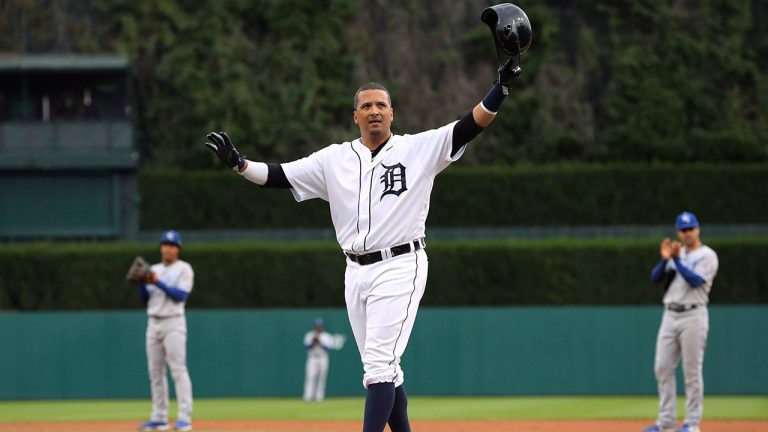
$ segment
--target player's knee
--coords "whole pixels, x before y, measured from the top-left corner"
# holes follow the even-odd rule
[[[666,379],[670,377],[674,377],[675,369],[674,365],[669,362],[657,361],[654,365],[654,371],[655,375],[659,380]]]
[[[148,369],[150,377],[162,377],[166,372],[165,366],[162,364],[149,363],[151,364],[148,364]]]
[[[385,360],[377,360],[364,363],[364,370],[366,375],[372,377],[383,377],[392,376],[397,373],[398,369],[398,365],[393,362],[391,363]]]
[[[692,370],[692,369],[684,370],[684,381],[687,386],[695,385],[699,385],[703,380],[703,374],[700,368]]]
[[[170,369],[172,377],[175,379],[178,377],[182,377],[188,374],[187,366],[184,364],[179,364],[175,365],[171,365]]]
[[[703,380],[701,376],[697,376],[693,377],[685,377],[685,381],[684,379],[686,389],[689,390],[698,391],[702,388],[703,384],[702,382]]]

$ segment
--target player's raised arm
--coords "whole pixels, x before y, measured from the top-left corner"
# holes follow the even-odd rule
[[[519,66],[512,67],[514,63],[507,61],[499,67],[499,78],[495,82],[483,100],[479,103],[454,126],[453,137],[453,155],[463,146],[473,139],[486,127],[494,120],[498,111],[508,92],[508,90],[519,75],[520,71]]]
[[[496,47],[499,64],[497,79],[488,93],[476,106],[455,125],[453,133],[453,148],[452,155],[457,153],[460,149],[475,137],[494,120],[499,109],[510,89],[520,74],[519,59],[521,54],[527,50],[532,40],[532,30],[527,15],[518,7],[509,3],[505,3],[484,9],[481,19],[491,29]]]

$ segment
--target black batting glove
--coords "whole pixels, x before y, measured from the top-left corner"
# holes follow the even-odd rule
[[[208,142],[204,144],[212,150],[227,167],[236,171],[241,171],[245,163],[245,156],[240,154],[234,146],[228,136],[225,132],[212,132],[207,135]]]
[[[518,56],[508,58],[503,64],[501,64],[498,70],[498,80],[502,87],[504,95],[508,95],[510,89],[521,74],[521,69],[518,64],[519,56]]]

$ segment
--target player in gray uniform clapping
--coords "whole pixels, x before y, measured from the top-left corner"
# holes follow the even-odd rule
[[[192,388],[186,362],[186,349],[187,331],[185,315],[185,303],[193,287],[194,273],[190,264],[179,259],[182,242],[178,232],[174,231],[165,231],[161,238],[161,250],[162,262],[152,265],[146,284],[139,285],[139,292],[142,302],[147,305],[148,323],[146,334],[146,350],[152,399],[152,412],[149,420],[139,426],[139,430],[169,430],[168,413],[169,402],[167,372],[169,367],[174,382],[178,406],[177,420],[174,425],[174,429],[180,431],[192,430],[191,422],[192,402]]]
[[[665,309],[657,340],[654,368],[660,397],[659,416],[656,424],[645,428],[643,432],[672,432],[676,430],[676,385],[675,370],[682,356],[683,371],[685,378],[686,404],[687,414],[683,424],[677,431],[682,432],[699,432],[702,413],[703,391],[703,378],[702,369],[709,324],[707,307],[712,284],[718,270],[718,257],[712,249],[701,243],[699,222],[693,213],[684,212],[676,217],[677,234],[682,243],[665,238],[660,247],[661,261],[652,269],[651,278],[654,283],[669,283],[663,301]]]

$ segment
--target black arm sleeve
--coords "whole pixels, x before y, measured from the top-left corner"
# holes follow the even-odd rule
[[[453,156],[464,146],[477,136],[483,129],[483,128],[477,125],[474,119],[472,111],[469,111],[464,117],[455,124],[453,132],[452,147],[451,156]]]
[[[288,180],[283,169],[281,165],[276,163],[267,163],[268,171],[268,175],[267,180],[263,187],[272,188],[292,188],[292,186]]]

